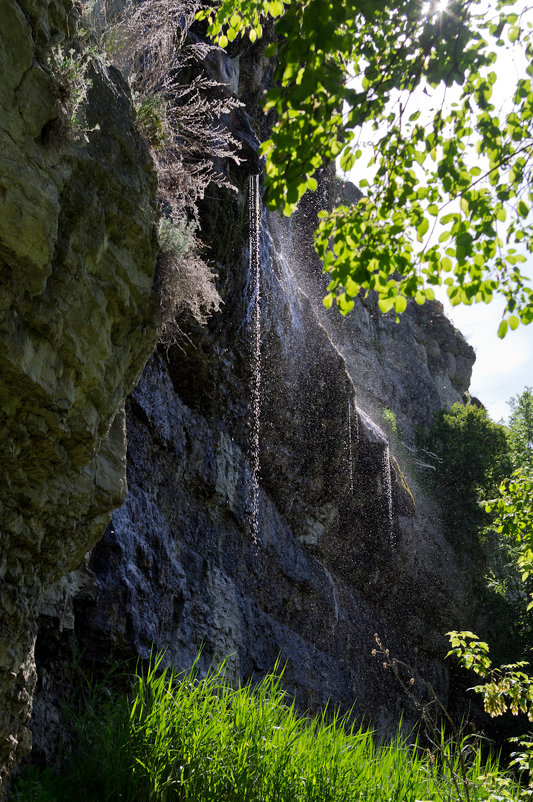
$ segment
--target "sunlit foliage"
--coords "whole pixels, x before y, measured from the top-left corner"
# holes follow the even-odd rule
[[[529,473],[533,471],[533,388],[528,387],[518,396],[510,399],[509,404],[511,411],[509,418],[509,426],[512,451],[512,456],[514,467],[527,469]]]
[[[526,660],[498,667],[494,666],[489,656],[489,645],[479,639],[474,633],[467,631],[452,631],[448,633],[451,648],[447,656],[455,656],[465,668],[472,670],[484,681],[471,689],[482,696],[485,710],[493,718],[509,712],[513,715],[523,714],[533,723],[533,677],[530,672],[530,665]],[[522,788],[521,798],[530,799],[533,792],[533,734],[525,734],[521,737],[511,739],[519,746],[512,755],[511,766],[515,766],[527,785]]]
[[[89,685],[85,694],[91,702],[76,713],[60,771],[26,771],[20,778],[13,797],[16,802],[43,800],[89,802],[96,800],[210,802],[401,802],[445,799],[451,802],[490,802],[503,781],[515,792],[506,799],[516,799],[516,786],[503,776],[494,762],[484,760],[479,750],[469,749],[462,786],[456,783],[462,756],[460,746],[444,740],[429,751],[398,734],[389,741],[378,743],[373,732],[330,709],[313,718],[302,716],[282,687],[283,675],[275,670],[258,683],[232,686],[225,678],[222,666],[200,678],[194,668],[186,676],[169,669],[162,670],[160,655],[135,676],[129,699],[106,685]]]
[[[492,421],[485,410],[473,405],[464,405],[457,403],[450,409],[444,409],[437,413],[428,432],[418,434],[418,445],[424,448],[427,460],[435,466],[430,478],[431,486],[442,503],[444,520],[449,534],[454,542],[463,543],[470,542],[478,546],[476,535],[490,521],[480,505],[480,501],[494,495],[502,481],[511,472],[508,435],[505,427]]]
[[[533,573],[533,476],[524,469],[518,469],[500,485],[498,497],[486,503],[486,511],[495,514],[495,525],[498,532],[502,537],[513,543],[517,563],[522,575],[522,581],[526,582]],[[533,594],[530,593],[531,600],[528,606],[528,610],[533,609]]]
[[[533,248],[531,169],[533,149],[533,107],[531,22],[499,0],[491,10],[475,0],[435,4],[409,0],[399,2],[346,0],[302,0],[263,2],[256,0],[225,1],[202,12],[212,36],[223,46],[240,36],[260,37],[265,16],[274,18],[277,41],[266,52],[276,57],[275,80],[265,96],[265,110],[275,109],[277,117],[270,139],[261,145],[266,161],[266,196],[268,205],[290,215],[306,190],[316,189],[314,174],[320,166],[339,157],[342,170],[350,170],[362,155],[359,139],[362,123],[373,124],[375,177],[359,203],[324,212],[316,236],[316,247],[331,278],[325,303],[348,313],[358,292],[377,291],[381,310],[402,313],[409,297],[421,303],[434,296],[433,286],[445,284],[451,304],[488,302],[498,293],[507,302],[498,335],[533,321],[533,292],[520,266]],[[527,63],[515,86],[508,86],[509,108],[501,112],[491,100],[497,77],[496,52],[508,44],[520,47]],[[447,90],[455,86],[454,103],[433,92],[438,87]],[[421,117],[420,104],[431,108],[430,116]]]

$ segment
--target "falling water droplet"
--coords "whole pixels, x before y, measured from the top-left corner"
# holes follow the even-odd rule
[[[261,310],[260,306],[261,294],[260,234],[261,218],[259,183],[259,175],[251,175],[249,181],[249,237],[250,277],[253,284],[253,313],[251,318],[252,332],[252,368],[253,372],[251,402],[251,467],[252,471],[251,504],[251,532],[254,543],[258,543],[259,519],[260,426],[261,398]]]

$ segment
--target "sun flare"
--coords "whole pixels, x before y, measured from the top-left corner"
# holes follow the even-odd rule
[[[431,17],[437,15],[441,16],[445,13],[449,13],[450,0],[429,0],[429,2],[424,3],[421,10],[423,16]]]

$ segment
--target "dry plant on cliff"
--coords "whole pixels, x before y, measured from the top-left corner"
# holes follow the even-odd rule
[[[189,32],[199,5],[181,0],[147,0],[139,4],[128,3],[118,19],[113,19],[105,6],[94,6],[91,12],[93,24],[100,25],[105,47],[113,62],[126,77],[132,90],[139,129],[149,141],[158,177],[158,196],[162,217],[159,229],[160,249],[157,280],[163,321],[162,342],[170,345],[179,333],[175,315],[186,308],[203,325],[211,313],[220,307],[221,300],[215,287],[215,275],[201,255],[201,243],[197,233],[199,224],[197,204],[210,184],[234,189],[224,170],[228,158],[238,164],[240,143],[230,132],[226,117],[243,104],[228,94],[226,87],[205,74],[203,65],[219,48],[197,40]]]
[[[163,326],[160,342],[167,347],[175,343],[177,325],[176,316],[186,308],[201,325],[205,324],[211,314],[219,310],[221,302],[215,283],[215,277],[210,268],[200,256],[201,243],[197,237],[194,223],[175,225],[167,217],[162,217],[159,226],[159,236],[160,250],[158,262],[158,287]]]
[[[148,121],[158,117],[159,127],[151,147],[158,172],[160,200],[169,207],[171,218],[180,219],[185,208],[195,216],[195,204],[210,183],[233,188],[223,171],[221,160],[229,159],[240,162],[238,152],[240,145],[222,119],[241,105],[237,99],[228,95],[225,87],[205,74],[202,65],[218,48],[210,44],[191,40],[190,29],[199,5],[181,0],[149,1],[126,6],[122,19],[105,34],[115,63],[129,79],[139,119],[149,137],[154,130]]]

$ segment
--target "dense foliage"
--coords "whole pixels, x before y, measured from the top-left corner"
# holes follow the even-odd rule
[[[170,800],[213,802],[406,802],[445,799],[450,802],[492,800],[502,787],[510,789],[508,799],[517,799],[517,787],[498,772],[497,766],[482,761],[479,752],[471,753],[463,785],[457,785],[461,748],[447,742],[435,745],[435,752],[419,749],[399,735],[388,744],[376,745],[372,732],[352,725],[331,712],[310,720],[299,715],[281,688],[281,677],[273,673],[256,686],[230,687],[219,668],[200,681],[193,672],[179,677],[171,671],[160,671],[160,659],[135,677],[131,702],[101,686],[89,694],[91,704],[84,706],[73,733],[75,748],[59,773],[30,771],[21,777],[14,798],[18,802],[33,800],[127,801]]]
[[[524,586],[524,593],[528,593],[531,600],[527,605],[527,612],[533,608],[533,586],[531,580],[533,576],[533,474],[523,469],[517,469],[509,478],[503,481],[499,488],[499,495],[486,503],[486,511],[495,515],[493,524],[501,538],[511,544],[511,553],[521,574],[521,579]]]
[[[501,483],[511,470],[508,435],[505,426],[492,422],[485,409],[472,405],[455,404],[450,410],[443,410],[438,413],[427,433],[419,433],[418,444],[424,448],[425,460],[433,462],[434,470],[431,475],[431,484],[441,500],[445,523],[453,541],[470,540],[490,520],[480,505],[480,500],[493,497]]]
[[[483,697],[485,709],[493,718],[510,712],[514,715],[523,714],[533,723],[533,679],[529,662],[520,658],[529,656],[533,643],[530,611],[533,607],[533,468],[532,460],[533,420],[533,400],[531,388],[526,388],[521,394],[510,401],[511,411],[509,426],[510,459],[515,470],[501,482],[493,497],[484,504],[485,510],[491,517],[491,525],[500,540],[500,552],[506,555],[508,562],[507,569],[503,573],[502,589],[513,598],[521,637],[516,641],[517,662],[497,667],[493,664],[489,654],[489,646],[470,631],[449,633],[452,654],[459,658],[463,666],[475,672],[483,681],[472,689]],[[523,790],[524,797],[530,798],[533,793],[533,733],[526,733],[515,739],[516,745],[512,763],[528,779],[528,788]]]
[[[523,468],[530,472],[533,472],[533,389],[528,387],[518,396],[513,398],[508,402],[512,412],[509,417],[509,424],[513,464],[515,468]]]
[[[451,649],[447,656],[454,655],[464,667],[473,672],[484,681],[470,689],[481,695],[486,712],[492,717],[497,717],[509,712],[513,715],[524,714],[529,722],[533,722],[533,677],[530,672],[530,662],[522,660],[515,663],[499,666],[494,666],[489,655],[489,645],[470,631],[453,631],[448,633]],[[533,733],[528,732],[511,740],[517,745],[512,755],[511,765],[517,769],[522,781],[521,798],[530,799],[533,794]]]
[[[510,468],[506,476],[497,487],[481,496],[480,500],[485,511],[489,516],[491,523],[486,531],[494,546],[492,553],[492,569],[493,587],[513,605],[519,643],[533,646],[533,624],[530,613],[533,590],[533,398],[531,388],[525,388],[523,392],[508,402],[511,409],[508,426],[509,438],[509,456]]]
[[[276,109],[277,120],[270,139],[261,146],[266,159],[266,194],[268,205],[290,214],[305,191],[316,189],[314,174],[320,166],[338,157],[343,170],[349,170],[361,156],[361,127],[365,122],[373,125],[375,177],[360,202],[323,213],[315,244],[331,279],[326,305],[336,303],[343,313],[350,311],[358,291],[376,290],[382,311],[402,312],[410,296],[420,303],[433,296],[432,286],[445,283],[452,304],[490,301],[496,292],[504,296],[507,307],[498,334],[533,320],[533,292],[520,268],[526,250],[533,250],[530,204],[533,197],[530,178],[533,141],[532,35],[527,14],[506,10],[507,0],[499,0],[489,9],[478,0],[452,0],[448,4],[410,0],[368,2],[364,0],[224,0],[200,13],[207,20],[211,36],[222,46],[247,33],[252,41],[261,35],[264,18],[274,17],[277,41],[267,52],[277,57],[275,79],[265,98],[265,110]],[[523,50],[526,64],[513,89],[506,85],[507,108],[502,111],[491,101],[497,80],[496,54],[507,44]],[[432,111],[422,117],[420,105]]]

